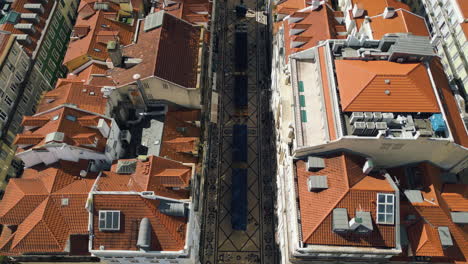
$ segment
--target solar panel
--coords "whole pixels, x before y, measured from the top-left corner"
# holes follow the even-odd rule
[[[146,32],[159,27],[162,26],[164,14],[164,11],[160,11],[158,12],[149,14],[145,19],[144,26],[144,31]]]

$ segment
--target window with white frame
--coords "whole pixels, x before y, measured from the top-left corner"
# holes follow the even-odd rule
[[[99,210],[99,230],[102,231],[116,231],[120,230],[120,211]]]
[[[394,209],[395,199],[394,194],[382,193],[378,193],[377,196],[377,223],[380,224],[394,224]]]

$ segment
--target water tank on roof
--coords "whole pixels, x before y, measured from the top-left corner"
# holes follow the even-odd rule
[[[436,132],[444,132],[447,128],[446,124],[443,118],[442,114],[438,113],[440,114],[434,114],[429,118],[431,122],[432,129]]]

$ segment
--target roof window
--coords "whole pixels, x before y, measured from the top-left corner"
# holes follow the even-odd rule
[[[377,193],[377,223],[380,224],[394,224],[394,209],[395,199],[394,194],[381,193]]]
[[[99,230],[102,231],[116,231],[120,230],[120,211],[114,211],[100,210],[99,213]]]
[[[66,117],[65,118],[70,121],[74,122],[78,119],[74,116],[72,115],[66,115]]]
[[[52,117],[51,120],[53,121],[58,120],[58,119],[60,115],[56,115]]]
[[[101,50],[97,48],[92,49],[97,52],[101,52]]]

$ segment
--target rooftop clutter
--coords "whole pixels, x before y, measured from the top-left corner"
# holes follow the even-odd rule
[[[63,254],[68,256],[81,255],[107,257],[114,250],[123,250],[130,254],[173,257],[175,253],[191,258],[195,256],[191,249],[194,243],[189,234],[193,231],[194,219],[191,200],[194,176],[197,170],[200,129],[200,100],[193,99],[192,109],[170,98],[156,104],[147,98],[157,99],[150,94],[155,85],[137,81],[133,76],[138,73],[141,79],[155,76],[174,86],[163,87],[170,93],[176,93],[174,89],[201,88],[201,53],[208,37],[203,27],[209,20],[212,5],[206,1],[188,1],[168,3],[146,16],[147,7],[141,0],[119,1],[82,0],[79,7],[78,17],[64,63],[70,72],[66,79],[59,79],[55,89],[44,93],[35,115],[25,117],[22,123],[25,130],[14,139],[19,148],[16,155],[26,164],[23,178],[11,180],[0,206],[0,222],[3,226],[0,238],[1,254],[18,256],[34,252],[40,255]],[[159,123],[153,127],[146,127],[146,123]],[[176,4],[180,9],[180,13],[175,12]]]

